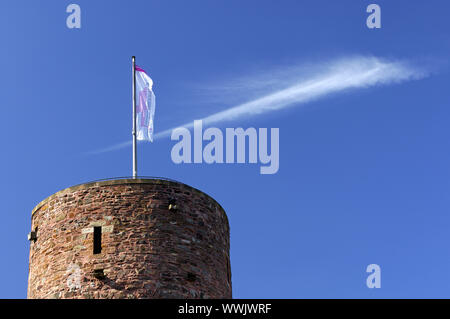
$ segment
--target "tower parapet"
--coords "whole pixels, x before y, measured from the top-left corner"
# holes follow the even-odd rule
[[[59,191],[38,204],[32,212],[32,230],[29,237],[31,243],[29,265],[28,298],[231,298],[232,294],[229,249],[229,224],[225,211],[214,199],[199,190],[178,182],[154,178],[148,179],[118,179],[82,184]]]

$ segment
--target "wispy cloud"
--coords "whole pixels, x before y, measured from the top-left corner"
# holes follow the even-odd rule
[[[204,125],[210,125],[216,123],[250,117],[291,107],[304,105],[305,103],[337,93],[351,90],[398,83],[406,81],[420,79],[427,76],[427,72],[406,62],[386,60],[374,57],[351,57],[353,58],[342,59],[329,63],[322,63],[315,68],[308,68],[308,74],[300,74],[296,77],[291,75],[288,79],[284,77],[279,79],[279,83],[284,83],[285,88],[275,90],[263,96],[202,118]],[[179,127],[191,128],[193,124],[193,118],[192,121],[163,131],[155,135],[155,140],[169,136],[174,128]],[[89,153],[96,154],[116,150],[130,145],[132,141],[128,141]],[[254,79],[249,81],[249,87],[255,87],[255,83],[274,84],[274,77],[272,73],[269,81]],[[239,86],[244,87],[245,83],[240,82]]]

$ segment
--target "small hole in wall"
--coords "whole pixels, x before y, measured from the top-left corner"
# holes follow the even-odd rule
[[[169,211],[171,211],[176,212],[178,208],[176,202],[176,200],[172,198],[173,199],[169,199],[169,203],[168,207]]]
[[[96,226],[94,227],[93,236],[93,254],[100,254],[101,252],[102,247],[101,246],[101,239],[102,231],[100,226]]]
[[[95,269],[93,272],[93,276],[98,279],[103,279],[105,278],[105,274],[103,269]]]
[[[187,280],[191,282],[192,282],[196,281],[197,277],[195,274],[189,272],[187,275]]]

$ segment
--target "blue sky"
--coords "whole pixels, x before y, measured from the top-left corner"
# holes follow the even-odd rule
[[[135,55],[139,65],[145,68],[153,79],[157,103],[155,126],[156,133],[223,111],[329,74],[342,75],[342,61],[352,62],[357,74],[373,67],[374,61],[385,66],[378,81],[360,84],[304,100],[298,95],[288,105],[259,114],[248,114],[212,124],[222,129],[229,127],[280,128],[280,170],[274,175],[259,175],[259,164],[173,164],[169,154],[175,142],[164,136],[151,144],[139,144],[139,175],[170,177],[200,189],[214,197],[226,210],[230,220],[233,296],[237,298],[450,298],[449,207],[450,173],[449,128],[450,106],[449,79],[450,35],[447,18],[450,7],[449,1],[355,1],[351,0],[279,1],[35,1],[9,0],[0,2],[0,112],[2,220],[0,278],[0,298],[26,298],[30,219],[31,209],[44,198],[65,187],[97,179],[131,175],[131,147],[98,153],[103,149],[131,139],[131,56]],[[81,5],[83,26],[78,30],[66,28],[66,6],[72,2]],[[370,30],[366,27],[366,6],[374,2],[382,7],[382,29]],[[381,289],[366,288],[366,266],[373,263],[380,265],[382,270]]]

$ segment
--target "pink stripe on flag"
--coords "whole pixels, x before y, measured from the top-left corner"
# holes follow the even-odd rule
[[[135,65],[135,70],[138,71],[143,72],[147,74],[145,70],[144,70],[140,67],[137,65]]]

